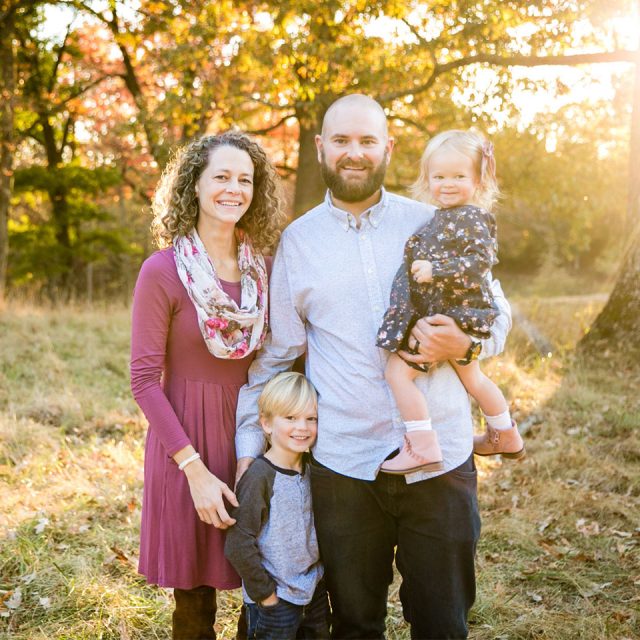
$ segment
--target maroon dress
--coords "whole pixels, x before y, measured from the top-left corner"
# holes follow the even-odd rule
[[[171,456],[191,443],[213,475],[233,488],[236,465],[234,441],[236,408],[239,389],[247,380],[247,371],[254,354],[239,360],[218,359],[208,351],[198,326],[196,311],[178,275],[172,247],[152,254],[143,264],[135,287],[132,318],[131,383],[133,394],[149,423],[145,451],[144,482],[139,570],[150,582],[161,586],[189,589],[203,585],[224,589],[240,587],[240,578],[224,556],[224,532],[200,521],[195,509],[185,474],[179,470]],[[222,281],[226,293],[239,303],[241,291],[240,284]]]

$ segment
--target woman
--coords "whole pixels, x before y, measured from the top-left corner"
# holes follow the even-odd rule
[[[150,423],[146,443],[139,571],[149,582],[174,589],[173,639],[215,638],[216,590],[240,587],[240,579],[223,555],[224,530],[234,523],[225,506],[238,504],[232,491],[236,462],[234,443],[237,393],[246,380],[247,370],[267,331],[267,270],[263,253],[274,248],[284,220],[277,189],[277,175],[262,149],[242,133],[227,133],[198,139],[179,152],[163,174],[154,199],[154,235],[159,246],[169,246],[153,254],[143,264],[135,287],[132,324],[131,382],[133,395]]]

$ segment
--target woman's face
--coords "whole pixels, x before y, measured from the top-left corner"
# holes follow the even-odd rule
[[[253,191],[254,165],[249,155],[246,151],[230,146],[220,146],[211,151],[208,164],[196,184],[196,192],[199,202],[198,231],[202,230],[203,226],[235,225],[247,211],[252,201]]]

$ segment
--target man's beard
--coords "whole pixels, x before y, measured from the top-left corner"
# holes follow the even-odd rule
[[[324,152],[321,152],[321,172],[324,181],[333,196],[338,200],[351,203],[364,201],[379,190],[383,183],[386,171],[388,155],[386,151],[379,166],[374,167],[370,161],[364,159],[358,163],[351,161],[344,160],[338,164],[335,171],[328,166],[326,162]],[[367,169],[371,170],[365,180],[348,180],[342,177],[339,172],[344,165]]]

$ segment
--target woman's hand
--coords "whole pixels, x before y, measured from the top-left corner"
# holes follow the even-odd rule
[[[184,472],[187,478],[194,505],[200,519],[204,522],[220,529],[227,529],[237,521],[228,514],[224,501],[225,497],[232,506],[238,506],[238,502],[234,493],[227,485],[210,472],[201,460],[196,460],[185,467]]]

